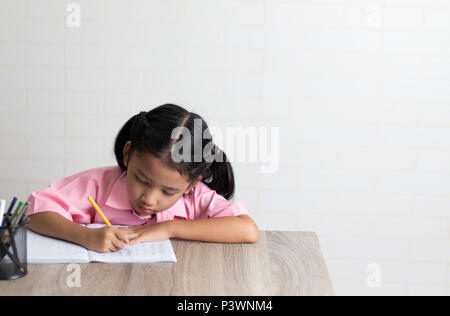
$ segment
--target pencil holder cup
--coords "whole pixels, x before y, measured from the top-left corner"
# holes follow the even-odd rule
[[[24,221],[23,223],[16,225],[10,225],[10,221],[8,219],[7,225],[0,227],[0,281],[17,279],[27,275],[27,227],[28,221]]]

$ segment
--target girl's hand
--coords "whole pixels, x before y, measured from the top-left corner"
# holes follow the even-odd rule
[[[153,242],[165,240],[169,239],[171,237],[168,228],[167,222],[163,222],[159,223],[145,226],[140,226],[124,228],[120,228],[120,230],[127,233],[130,237],[130,241],[128,245],[132,245],[143,242]]]
[[[97,229],[89,229],[86,238],[84,246],[89,249],[100,253],[113,252],[119,251],[125,248],[130,242],[130,237],[134,236],[118,228],[105,226],[105,227]]]

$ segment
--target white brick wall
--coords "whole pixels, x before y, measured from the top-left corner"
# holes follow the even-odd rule
[[[14,194],[26,198],[31,191],[43,188],[51,181],[86,169],[115,163],[112,150],[115,135],[124,122],[137,112],[168,102],[178,103],[204,115],[212,126],[280,126],[280,170],[273,174],[260,174],[258,163],[235,163],[237,183],[237,200],[244,202],[262,229],[317,231],[337,294],[388,295],[450,295],[450,34],[450,0],[134,0],[0,0],[0,186],[0,196],[10,199]],[[78,2],[82,9],[82,28],[66,27],[66,4]],[[381,288],[369,288],[367,266],[376,262],[381,268]]]

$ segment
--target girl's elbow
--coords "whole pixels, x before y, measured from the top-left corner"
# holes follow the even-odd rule
[[[243,229],[243,233],[244,235],[242,239],[242,242],[249,243],[255,243],[258,241],[259,237],[259,231],[258,227],[254,221],[247,215],[241,215],[237,217],[241,217],[245,222],[245,226],[244,224],[245,229]]]
[[[248,241],[248,243],[256,243],[259,239],[259,231],[256,227],[256,231],[250,235],[250,237]]]
[[[259,239],[259,230],[256,224],[254,222],[250,225],[249,230],[249,231],[247,235],[247,242],[250,243],[256,243]]]

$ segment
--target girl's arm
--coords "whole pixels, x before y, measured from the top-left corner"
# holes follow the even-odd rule
[[[33,231],[42,235],[60,239],[64,240],[84,246],[85,242],[85,237],[88,232],[88,228],[72,222],[57,213],[53,212],[42,212],[30,216],[30,223],[28,224],[28,228]]]
[[[194,220],[174,220],[169,222],[168,228],[170,236],[176,238],[210,242],[233,243],[256,243],[259,237],[259,230],[255,222],[247,215],[241,215],[234,217],[227,217],[213,218]]]
[[[243,243],[241,242],[252,243],[257,242],[259,237],[259,231],[254,221],[247,215],[240,215],[233,217],[225,217],[201,219],[186,221],[178,220],[170,221],[168,228],[171,237],[185,239],[214,242],[233,243]]]
[[[28,224],[28,228],[35,232],[43,235],[68,241],[82,246],[88,249],[103,253],[106,252],[118,251],[124,248],[129,243],[129,239],[134,236],[124,232],[117,228],[111,227],[106,227],[98,229],[91,229],[70,221],[59,214],[54,212],[43,212],[31,215],[30,216],[30,223]]]
[[[128,228],[122,228],[136,234],[130,243],[131,245],[142,242],[151,241],[157,241],[172,238],[176,238],[208,242],[229,243],[256,243],[259,237],[259,229],[253,220],[248,215],[241,215],[234,217],[226,217],[190,220],[173,220],[151,225]]]

